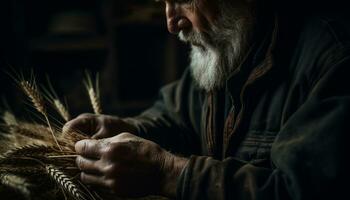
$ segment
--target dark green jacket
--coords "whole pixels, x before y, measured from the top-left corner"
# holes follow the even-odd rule
[[[344,18],[338,20],[326,17],[312,16],[298,19],[291,22],[280,16],[268,40],[244,62],[239,72],[232,75],[223,90],[207,93],[197,87],[188,69],[180,80],[161,89],[160,97],[154,106],[135,118],[140,136],[155,141],[170,151],[190,157],[189,163],[178,179],[178,199],[231,199],[235,200],[250,199],[272,200],[301,199],[350,199],[348,190],[349,182],[349,166],[347,162],[349,158],[350,112],[350,42],[349,22]],[[340,198],[341,194],[347,196]]]

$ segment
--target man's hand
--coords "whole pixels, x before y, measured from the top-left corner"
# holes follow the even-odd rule
[[[78,131],[76,132],[81,132],[87,135],[91,135],[94,139],[110,137],[114,136],[122,132],[127,132],[136,133],[137,131],[135,127],[129,123],[122,119],[117,117],[105,115],[100,115],[90,114],[82,114],[77,117],[71,121],[67,122],[63,128],[63,133]]]
[[[123,133],[116,136],[109,138],[97,140],[83,140],[76,143],[75,147],[76,151],[79,155],[76,160],[77,165],[82,172],[81,177],[82,182],[109,190],[119,196],[130,196],[128,197],[143,196],[153,194],[174,197],[176,196],[176,186],[177,178],[187,163],[187,159],[178,157],[166,151],[155,143],[133,135],[129,133]]]

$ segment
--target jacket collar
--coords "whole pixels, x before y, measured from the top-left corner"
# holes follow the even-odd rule
[[[257,42],[253,43],[245,58],[242,63],[238,68],[228,79],[226,83],[227,91],[231,93],[241,89],[243,85],[254,82],[255,79],[257,79],[267,73],[272,68],[274,61],[273,52],[275,48],[278,35],[278,19],[275,15],[272,20],[273,22],[268,23],[268,26],[263,29],[259,26],[258,30],[265,30],[265,34],[260,38],[256,38]]]

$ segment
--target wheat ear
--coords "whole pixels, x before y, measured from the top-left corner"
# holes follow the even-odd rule
[[[90,88],[88,91],[91,103],[93,107],[93,109],[96,115],[97,114],[101,114],[101,109],[99,105],[99,100],[93,88]]]
[[[20,157],[41,157],[52,154],[56,155],[60,153],[61,152],[57,149],[53,147],[55,146],[39,145],[30,144],[28,145],[23,146],[16,148],[14,148],[8,151],[4,154],[5,157],[9,157],[13,158]]]
[[[62,188],[67,192],[75,199],[82,200],[86,200],[86,194],[73,182],[71,177],[70,177],[53,165],[46,165],[46,170],[47,172],[54,181]]]
[[[66,122],[70,120],[70,118],[71,118],[67,108],[60,100],[58,97],[58,96],[54,89],[48,76],[47,77],[48,89],[44,88],[43,88],[46,95],[47,96],[45,96],[48,100],[54,107],[61,116]]]
[[[68,111],[64,105],[63,105],[59,99],[53,99],[53,104],[57,110],[58,112],[62,117],[65,121],[69,121],[70,119],[70,115]]]
[[[62,149],[59,144],[52,128],[47,115],[45,107],[45,103],[37,88],[35,83],[30,83],[27,81],[21,81],[20,84],[22,88],[25,93],[31,100],[38,112],[40,112],[44,117],[50,129],[50,131],[55,142],[60,150],[62,150]]]
[[[39,112],[43,115],[46,116],[46,112],[44,99],[42,97],[38,91],[36,85],[34,84],[32,84],[27,81],[21,81],[20,84],[21,87],[25,93],[30,99],[34,106],[37,110]]]
[[[101,114],[102,112],[101,104],[100,101],[99,84],[99,74],[96,75],[96,81],[95,79],[96,84],[94,88],[93,83],[91,76],[87,71],[86,73],[86,79],[84,82],[86,88],[90,99],[91,104],[93,108],[95,114]]]
[[[14,189],[18,191],[28,198],[30,195],[29,187],[30,185],[24,178],[17,176],[13,174],[5,173],[1,174],[0,175],[0,180],[1,184]]]
[[[50,133],[50,130],[46,130],[38,125],[37,127],[33,125],[31,128],[31,126],[27,126],[24,123],[20,125],[12,125],[8,126],[9,130],[9,134],[10,133],[16,136],[17,135],[22,136],[28,139],[35,139],[43,141],[47,141],[48,140],[50,136],[46,136],[46,135],[42,133]],[[37,128],[38,127],[40,128]]]
[[[6,125],[18,125],[16,118],[13,113],[9,111],[6,111],[4,112],[2,117]]]

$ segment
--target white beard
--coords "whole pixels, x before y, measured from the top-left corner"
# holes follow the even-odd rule
[[[211,49],[204,50],[196,46],[192,46],[190,68],[191,68],[193,77],[201,89],[202,88],[207,91],[211,91],[215,88],[220,88],[223,84],[224,76],[223,78],[224,72],[220,67],[220,57],[218,53]]]
[[[192,48],[190,56],[191,60],[190,65],[193,77],[199,87],[209,92],[221,88],[225,85],[226,81],[233,72],[239,69],[239,67],[248,48],[248,39],[250,31],[252,27],[250,22],[251,18],[240,18],[238,19],[234,16],[230,16],[226,13],[232,13],[225,11],[221,21],[219,21],[217,25],[212,26],[209,34],[207,35],[193,31],[186,33],[182,31],[178,34],[181,41],[200,44],[200,46],[192,45]]]

